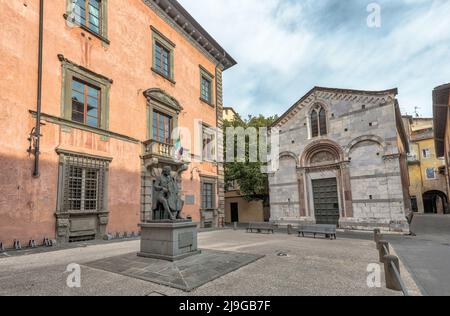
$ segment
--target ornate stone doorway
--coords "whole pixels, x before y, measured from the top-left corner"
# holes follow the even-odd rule
[[[341,147],[337,144],[330,140],[321,139],[308,145],[305,149],[300,161],[299,176],[300,210],[300,215],[310,221],[314,221],[318,224],[334,224],[339,226],[340,221],[353,216],[352,196],[349,170],[348,169],[349,161],[346,161],[344,153]]]

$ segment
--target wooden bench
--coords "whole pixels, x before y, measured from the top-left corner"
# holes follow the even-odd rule
[[[262,222],[260,223],[249,223],[247,230],[248,233],[252,233],[256,231],[258,233],[262,233],[263,231],[267,231],[265,232],[274,234],[274,225],[271,223]]]
[[[317,235],[325,235],[325,237],[331,239],[329,240],[337,239],[336,234],[337,226],[335,225],[322,225],[316,224],[318,225],[303,225],[299,227],[298,231],[299,237],[301,236],[305,237],[305,233],[308,234],[313,234],[315,239]]]

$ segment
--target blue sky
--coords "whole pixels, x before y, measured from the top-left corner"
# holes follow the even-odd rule
[[[224,73],[224,101],[226,106],[231,106],[244,116],[249,114],[280,115],[314,86],[370,90],[379,90],[399,88],[399,100],[403,113],[413,114],[416,106],[422,116],[432,116],[432,91],[435,86],[450,82],[450,1],[446,0],[272,0],[178,0],[237,61],[238,65]],[[367,5],[375,2],[381,6],[381,28],[371,28],[367,27]]]

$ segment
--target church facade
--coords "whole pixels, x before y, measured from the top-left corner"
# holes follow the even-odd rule
[[[276,129],[280,134],[280,156],[277,170],[269,175],[271,210],[271,220],[281,225],[305,223],[335,224],[344,229],[370,230],[377,228],[387,231],[409,232],[406,216],[410,211],[411,203],[408,191],[409,180],[407,166],[407,154],[409,147],[397,99],[397,89],[382,91],[369,91],[347,90],[315,87],[296,103],[272,125],[272,134]]]

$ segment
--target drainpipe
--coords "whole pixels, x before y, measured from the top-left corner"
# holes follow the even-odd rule
[[[218,104],[219,99],[218,96],[218,87],[217,82],[218,78],[217,76],[218,70],[221,64],[221,62],[216,63],[215,76],[215,81],[216,79],[215,86],[215,98],[216,118],[216,128],[218,127],[219,121],[219,115],[223,114],[219,113]],[[217,157],[219,161],[218,162],[218,163],[225,158],[223,158],[223,152],[221,153],[218,152],[217,147],[216,152],[216,154],[222,154],[222,157]],[[217,227],[222,228],[222,223],[220,222],[220,218],[218,215],[217,222]],[[219,186],[219,183],[217,183],[217,193],[218,195],[220,190]],[[217,173],[219,176],[219,163],[217,166]],[[218,200],[218,206],[220,207],[219,202],[220,204],[220,197]],[[222,84],[223,84],[223,78],[222,80]],[[222,85],[222,90],[223,90],[223,86]],[[221,140],[223,141],[223,137]],[[218,131],[221,132],[223,131]],[[216,141],[218,140],[217,138]]]
[[[41,118],[42,96],[42,70],[43,48],[43,26],[44,4],[44,0],[40,0],[39,15],[39,30],[38,65],[38,73],[37,96],[37,103],[35,135],[35,155],[34,166],[33,177],[37,178],[40,176],[39,169],[40,144],[41,130]]]

